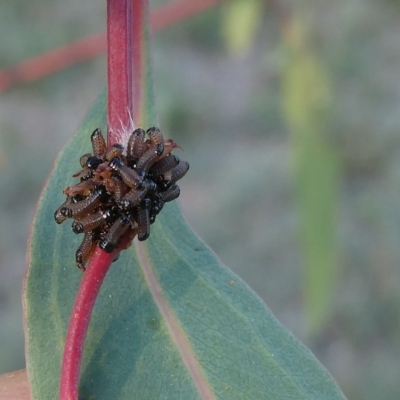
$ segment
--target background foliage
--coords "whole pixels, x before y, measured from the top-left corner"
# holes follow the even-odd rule
[[[185,148],[184,156],[191,164],[190,174],[182,183],[181,206],[190,223],[227,265],[260,294],[281,322],[310,347],[335,378],[349,399],[391,399],[400,397],[399,372],[400,251],[400,212],[398,183],[400,179],[400,108],[399,73],[400,4],[392,0],[355,0],[339,1],[293,0],[288,2],[291,23],[302,31],[291,38],[278,21],[276,10],[266,1],[262,13],[246,11],[247,20],[236,20],[241,5],[220,7],[181,23],[155,36],[155,56],[157,100],[161,126]],[[20,288],[25,266],[25,250],[31,216],[40,191],[57,153],[78,126],[105,83],[105,57],[100,57],[90,62],[75,66],[32,84],[16,87],[0,95],[0,271],[0,372],[23,367],[23,340],[20,299]],[[29,3],[17,0],[0,2],[0,68],[102,29],[105,25],[105,5],[91,0],[66,2],[39,0]],[[325,221],[311,219],[320,195],[332,216]],[[233,26],[246,28],[249,19],[256,23],[251,39],[232,37]],[[294,96],[300,90],[318,99],[305,105]],[[323,261],[329,253],[331,262],[319,270],[315,260],[321,252]],[[296,120],[298,106],[305,107],[299,115],[310,115],[306,121]],[[325,303],[320,309],[313,309],[312,296]],[[308,135],[317,135],[323,144],[315,149],[315,140],[308,140]],[[313,288],[326,287],[322,293],[312,293]],[[315,173],[300,174],[304,167]]]

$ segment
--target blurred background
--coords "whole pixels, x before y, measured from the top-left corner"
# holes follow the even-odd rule
[[[260,295],[282,324],[307,345],[335,378],[348,399],[399,399],[400,391],[400,111],[400,2],[393,0],[293,0],[289,1],[231,0],[154,34],[154,62],[160,127],[183,147],[192,168],[181,184],[180,204],[188,221],[219,257]],[[24,347],[21,296],[27,238],[35,204],[56,155],[74,132],[106,83],[105,54],[30,83],[16,84],[0,94],[0,373],[24,367]],[[0,70],[26,59],[105,29],[105,1],[3,0],[0,4]],[[151,2],[153,9],[172,0],[155,0]]]

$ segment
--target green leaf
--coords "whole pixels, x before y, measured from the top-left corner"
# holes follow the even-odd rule
[[[212,252],[188,227],[176,204],[169,204],[152,227],[151,237],[143,244],[136,244],[122,253],[120,258],[111,268],[106,278],[93,313],[85,346],[81,374],[80,399],[138,399],[142,400],[177,399],[310,399],[345,399],[332,379],[311,353],[280,325],[256,294],[239,278],[222,265]],[[90,133],[97,127],[105,128],[105,96],[103,93],[79,130],[60,154],[40,200],[34,221],[29,249],[29,267],[24,295],[26,326],[27,364],[34,400],[55,400],[58,395],[60,367],[67,326],[75,294],[82,274],[74,265],[74,253],[82,237],[72,233],[67,223],[60,226],[54,222],[53,213],[63,199],[62,190],[73,182],[71,176],[79,167],[79,156],[90,149]]]
[[[300,220],[300,234],[305,263],[305,295],[307,327],[310,332],[316,333],[323,327],[328,315],[331,298],[334,290],[337,272],[336,215],[338,200],[339,165],[336,153],[327,138],[327,116],[330,104],[330,86],[328,77],[320,61],[307,45],[301,24],[293,18],[284,36],[288,50],[288,63],[282,74],[283,90],[283,110],[292,134],[292,147],[294,159],[294,173],[298,195],[298,205]]]

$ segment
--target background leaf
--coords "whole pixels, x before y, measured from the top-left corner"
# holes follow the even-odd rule
[[[287,64],[282,73],[283,94],[282,94],[284,114],[291,132],[294,176],[296,183],[299,214],[299,234],[304,256],[305,276],[305,286],[306,328],[315,334],[322,329],[327,318],[335,286],[338,261],[336,239],[336,220],[338,197],[339,163],[333,147],[329,142],[326,128],[331,94],[329,81],[322,64],[307,44],[303,28],[299,20],[293,17],[287,27],[284,37],[288,52]]]
[[[189,344],[210,390],[217,399],[343,399],[341,392],[310,352],[287,332],[275,319],[251,289],[221,264],[212,253],[193,233],[184,221],[176,204],[170,204],[152,227],[152,234],[142,249],[147,253],[150,261],[148,266],[140,265],[133,247],[122,253],[120,258],[110,270],[96,304],[89,329],[83,358],[80,394],[82,399],[200,399],[193,379],[182,361],[178,346],[173,341],[168,326],[171,321],[163,317],[152,295],[155,286],[146,278],[150,268],[162,290],[161,294]],[[81,274],[74,264],[74,252],[81,238],[71,232],[68,224],[58,226],[53,220],[53,212],[63,200],[62,189],[72,183],[71,175],[79,168],[78,157],[90,149],[90,133],[96,127],[105,127],[105,95],[103,94],[90,112],[79,131],[72,139],[56,161],[55,168],[42,195],[34,222],[30,246],[30,267],[28,271],[24,296],[26,320],[27,348],[27,362],[34,398],[42,400],[57,398],[60,365],[68,319]]]
[[[261,26],[264,6],[265,6],[264,2],[257,0],[232,0],[226,3],[222,17],[222,34],[229,50],[234,54],[238,55],[243,53],[248,49],[254,38],[257,29]]]

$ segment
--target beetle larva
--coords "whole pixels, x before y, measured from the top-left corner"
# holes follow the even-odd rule
[[[145,142],[144,143],[145,132],[142,128],[137,128],[131,135],[128,142],[127,147],[127,157],[129,163],[134,164],[143,154],[147,150],[147,146]]]
[[[155,147],[158,156],[159,156],[163,153],[164,149],[164,139],[162,134],[159,128],[156,127],[152,127],[148,129],[146,133],[148,134],[150,141],[151,147]]]
[[[110,219],[113,215],[112,209],[105,209],[107,210],[97,212],[93,214],[90,214],[85,217],[80,219],[73,222],[72,227],[73,232],[77,234],[82,233],[86,233],[95,229],[105,223],[107,219]]]
[[[110,161],[109,165],[111,169],[119,173],[120,178],[121,177],[125,184],[132,188],[136,188],[140,186],[142,182],[142,180],[140,176],[135,170],[128,167],[128,166],[124,165],[121,159],[117,157],[115,157]]]
[[[73,218],[78,219],[86,215],[92,211],[101,204],[103,196],[104,198],[104,190],[101,188],[97,188],[86,198],[76,203],[71,203],[61,209],[60,208],[60,212],[64,214],[69,218]]]
[[[149,171],[152,175],[157,176],[162,175],[168,171],[172,169],[178,165],[180,161],[178,157],[174,155],[169,155],[165,157],[164,157],[160,160],[154,163],[151,167]]]
[[[175,183],[185,175],[189,169],[189,164],[185,161],[180,161],[178,165],[172,169],[171,174],[171,184]]]
[[[55,212],[54,214],[54,218],[58,225],[65,221],[68,217],[68,213],[66,210],[66,209],[72,202],[72,196],[67,196],[66,200],[60,206]]]
[[[136,169],[140,176],[146,176],[148,172],[153,163],[159,159],[159,156],[156,150],[156,147],[151,147],[143,154],[137,162],[136,165]]]
[[[169,188],[169,189],[165,191],[160,193],[159,195],[164,202],[169,202],[175,200],[180,194],[180,188],[176,185],[174,185]]]
[[[129,215],[122,215],[110,228],[103,239],[99,243],[100,248],[109,253],[113,252],[117,245],[120,238],[125,232],[128,228],[130,224],[131,219]]]
[[[124,210],[127,210],[136,206],[143,200],[149,190],[146,187],[140,190],[135,189],[131,189],[124,197],[117,202],[120,207]]]
[[[80,164],[83,169],[85,167],[88,160],[92,155],[93,154],[87,153],[83,155],[82,155],[80,159]]]
[[[138,209],[137,219],[138,225],[138,239],[139,241],[143,241],[147,239],[149,237],[150,233],[150,229],[149,210],[151,206],[151,202],[149,198],[145,198],[139,206]]]
[[[102,159],[96,156],[93,156],[89,157],[86,163],[86,166],[92,170],[96,170],[99,165],[103,162]]]
[[[119,176],[114,175],[108,180],[107,180],[105,185],[107,190],[112,191],[114,195],[115,200],[118,201],[127,193],[130,188],[127,187],[127,186]]]
[[[116,143],[105,152],[104,157],[105,161],[110,161],[114,158],[117,157],[121,157],[122,154],[124,150],[124,147],[120,144]]]
[[[100,129],[98,128],[92,133],[91,138],[92,145],[93,151],[93,155],[98,157],[102,157],[106,151],[107,147],[105,140]]]
[[[76,263],[78,267],[82,270],[85,270],[85,265],[93,251],[95,246],[94,237],[94,232],[92,231],[88,231],[90,232],[85,233],[84,237],[81,243],[76,252]]]

